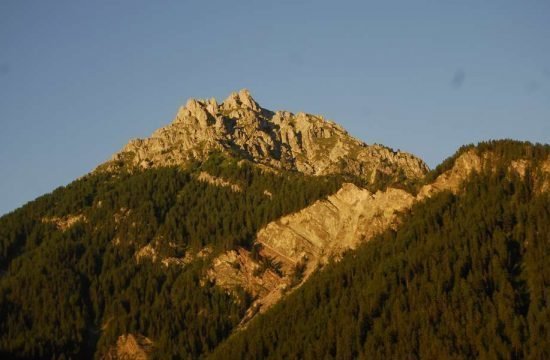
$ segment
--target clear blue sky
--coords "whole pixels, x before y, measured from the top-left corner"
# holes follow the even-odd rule
[[[222,101],[231,91],[246,87],[263,107],[322,114],[342,124],[352,134],[368,143],[381,143],[419,155],[432,167],[453,153],[462,144],[503,137],[550,143],[550,1],[357,1],[268,1],[46,1],[4,0],[0,2],[0,215],[91,170],[134,137],[143,137],[171,121],[179,105],[190,97],[215,97]]]

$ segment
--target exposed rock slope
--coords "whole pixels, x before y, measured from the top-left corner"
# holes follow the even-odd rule
[[[118,339],[116,345],[111,348],[103,357],[104,360],[146,360],[150,358],[150,354],[152,351],[153,344],[150,339],[141,335],[128,334],[126,335],[121,335]]]
[[[65,231],[71,228],[72,226],[81,221],[87,221],[83,214],[76,214],[74,215],[70,215],[63,217],[46,217],[42,219],[42,223],[50,223],[54,224],[60,230]]]
[[[444,172],[440,175],[431,183],[423,186],[420,190],[417,196],[418,200],[422,200],[442,191],[449,190],[455,193],[457,193],[463,181],[474,171],[478,172],[481,171],[483,166],[491,157],[485,154],[485,159],[477,154],[474,150],[469,150],[459,156],[450,170]]]
[[[250,292],[256,299],[243,320],[244,324],[257,313],[263,312],[280,300],[285,292],[308,278],[318,266],[338,257],[347,250],[355,248],[358,244],[391,227],[396,226],[399,212],[408,209],[414,201],[414,196],[403,190],[391,188],[373,193],[346,182],[337,193],[300,211],[270,223],[257,234],[256,241],[262,259],[269,259],[280,268],[279,273],[270,269],[258,276],[257,272],[261,261],[252,260],[249,252],[243,250],[226,252],[214,260],[209,276],[218,285],[228,289],[243,288]],[[296,271],[300,267],[301,274],[297,277]]]
[[[449,190],[456,194],[459,191],[462,183],[472,172],[494,171],[499,160],[498,155],[491,152],[485,152],[480,154],[474,149],[470,149],[457,157],[452,168],[442,173],[431,183],[423,186],[420,190],[417,196],[417,200],[422,200],[444,190]],[[538,164],[538,171],[535,172],[535,178],[533,183],[535,190],[540,192],[547,191],[550,187],[550,157]],[[508,173],[515,173],[524,179],[528,167],[534,166],[528,159],[518,159],[510,162],[508,166]]]
[[[242,189],[240,185],[236,184],[233,183],[222,178],[216,177],[208,173],[208,172],[203,171],[198,175],[197,179],[200,181],[206,182],[212,185],[217,186],[230,188],[233,192],[242,192]]]
[[[385,191],[379,191],[373,194],[352,184],[346,183],[338,192],[324,200],[319,201],[307,208],[294,214],[289,215],[269,224],[258,233],[256,241],[263,245],[267,253],[284,263],[292,262],[291,266],[300,261],[308,262],[308,272],[313,270],[319,263],[323,263],[337,256],[346,250],[355,248],[363,239],[367,239],[395,224],[395,218],[399,212],[410,207],[415,198],[404,190],[389,188]]]
[[[464,181],[474,172],[494,169],[496,158],[492,153],[479,154],[474,150],[469,150],[458,156],[451,168],[441,174],[431,183],[423,186],[416,197],[404,190],[391,188],[373,193],[349,183],[344,184],[338,192],[324,200],[320,200],[305,209],[272,222],[257,233],[256,243],[261,245],[261,255],[281,264],[282,276],[271,276],[267,282],[261,278],[256,279],[251,272],[259,265],[252,260],[247,252],[223,254],[217,259],[208,276],[219,285],[229,289],[240,286],[248,290],[257,297],[243,322],[250,320],[258,311],[263,312],[282,298],[285,292],[292,288],[292,277],[298,263],[304,266],[302,283],[316,268],[332,259],[336,259],[344,252],[355,247],[391,227],[396,227],[399,222],[399,213],[410,209],[415,202],[423,200],[443,191],[459,192]],[[550,158],[540,166],[539,178],[534,184],[542,191],[548,188],[548,181],[550,173]],[[525,169],[531,164],[526,160],[519,160],[511,163],[509,170],[525,177]],[[235,270],[237,263],[248,263],[248,266],[240,266]],[[253,291],[260,286],[262,291]]]
[[[372,182],[378,177],[383,176],[395,179],[416,179],[422,177],[428,170],[424,162],[411,154],[392,150],[379,145],[368,145],[352,137],[340,126],[319,116],[302,113],[295,114],[285,111],[273,112],[262,108],[251,96],[247,90],[242,90],[237,93],[232,93],[223,103],[218,104],[215,99],[205,100],[190,99],[185,106],[181,107],[172,123],[154,132],[150,138],[132,140],[106,164],[101,168],[115,168],[119,166],[137,166],[142,168],[185,164],[194,159],[204,160],[211,151],[220,151],[239,156],[276,169],[293,169],[312,175],[321,175],[342,173],[359,176]]]

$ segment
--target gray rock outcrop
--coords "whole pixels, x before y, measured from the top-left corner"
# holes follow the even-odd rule
[[[381,176],[397,179],[419,179],[429,170],[422,160],[408,153],[393,150],[380,145],[368,145],[352,137],[340,126],[319,116],[303,113],[294,114],[286,111],[273,112],[262,108],[245,89],[231,94],[223,103],[218,104],[215,99],[205,100],[190,99],[185,106],[181,107],[172,123],[154,132],[150,138],[132,140],[107,163],[99,168],[115,169],[120,166],[138,167],[142,168],[166,166],[184,165],[193,160],[204,160],[213,150],[245,158],[251,161],[277,169],[295,170],[311,175],[344,174],[358,176],[371,182]]]

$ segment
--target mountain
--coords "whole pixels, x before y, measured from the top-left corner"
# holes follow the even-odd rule
[[[380,145],[368,145],[352,137],[340,126],[319,116],[302,113],[295,114],[285,111],[273,112],[263,108],[252,98],[248,90],[243,89],[230,95],[224,102],[218,105],[215,99],[205,100],[190,99],[185,106],[181,107],[172,123],[154,132],[150,138],[132,140],[104,166],[104,168],[133,167],[145,168],[184,165],[194,160],[204,160],[214,151],[229,154],[277,169],[294,170],[310,175],[347,174],[363,178],[371,184],[381,177],[402,181],[421,178],[429,170],[424,162],[411,154],[393,150]]]
[[[534,164],[530,154],[512,157],[506,154],[500,154],[494,150],[485,150],[481,144],[478,148],[465,147],[445,164],[429,175],[434,179],[426,180],[424,185],[419,187],[416,196],[404,190],[391,187],[372,193],[347,182],[335,193],[299,211],[282,217],[268,224],[258,232],[252,246],[260,250],[261,254],[279,264],[281,277],[274,277],[263,287],[263,291],[255,291],[259,284],[249,279],[256,279],[251,273],[255,269],[250,266],[239,266],[250,262],[250,255],[241,251],[237,257],[234,250],[220,256],[214,264],[211,276],[221,286],[231,289],[238,285],[243,287],[256,295],[256,300],[244,320],[246,323],[257,311],[264,312],[280,300],[289,288],[293,288],[302,283],[321,266],[340,258],[344,253],[359,246],[387,230],[396,230],[403,221],[402,215],[414,206],[442,193],[458,194],[471,175],[479,173],[492,172],[501,167],[523,179],[532,171],[535,175],[532,185],[534,193],[546,193],[550,187],[550,159],[540,156],[543,160]],[[504,142],[495,146],[496,150],[508,146],[521,148],[521,144],[508,145]],[[296,283],[296,272],[298,268],[300,272],[300,282]],[[233,270],[238,265],[238,270]]]
[[[389,229],[311,276],[310,280],[264,315],[256,318],[246,329],[233,335],[211,354],[213,359],[270,358],[338,359],[367,358],[461,359],[474,358],[547,359],[550,355],[550,311],[548,306],[550,283],[550,212],[548,186],[550,182],[550,147],[506,141],[481,144],[477,147],[465,147],[435,172],[436,180],[423,187],[417,198],[430,194],[425,200],[417,202],[401,220],[402,225],[395,229]]]
[[[550,352],[548,342],[548,234],[550,174],[550,146],[505,140],[465,146],[431,172],[419,158],[378,145],[367,145],[351,137],[341,127],[318,116],[265,110],[243,89],[218,105],[216,101],[190,100],[171,123],[144,140],[134,140],[91,173],[0,218],[0,352],[4,357],[27,358],[328,358],[384,357],[443,358],[484,357],[545,358]]]

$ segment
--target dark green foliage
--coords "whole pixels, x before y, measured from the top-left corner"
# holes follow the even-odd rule
[[[110,302],[104,311],[103,322],[106,326],[98,345],[98,349],[106,349],[120,334],[133,333],[145,334],[155,340],[155,349],[154,356],[160,358],[191,358],[212,350],[240,321],[248,304],[245,293],[239,295],[238,301],[210,283],[201,284],[203,263],[197,262],[184,271],[173,267],[165,268],[146,262],[139,266],[128,265],[124,272],[122,284],[127,284],[121,289],[115,289],[121,282],[116,278],[120,274],[111,274],[100,285],[100,290],[105,292],[102,297],[109,298],[113,287],[118,295],[116,300]]]
[[[291,288],[297,285],[303,280],[305,271],[306,269],[306,265],[305,261],[302,260],[295,264],[295,265],[292,272],[290,286]]]
[[[215,176],[230,180],[243,188],[244,192],[234,192],[225,187],[210,186],[204,183],[192,182],[181,188],[177,194],[177,201],[166,215],[165,221],[160,231],[161,236],[172,240],[178,239],[180,244],[197,249],[208,245],[229,249],[238,246],[250,246],[254,236],[260,227],[283,214],[296,211],[315,200],[336,191],[342,181],[334,177],[305,177],[298,173],[284,173],[280,175],[261,171],[247,162],[237,164],[237,160],[227,159],[215,154],[200,168]],[[272,193],[271,197],[265,195],[265,191]]]
[[[403,225],[397,232],[389,231],[316,274],[298,290],[263,316],[253,321],[246,330],[233,336],[213,353],[213,358],[226,359],[302,358],[307,359],[339,358],[400,359],[468,359],[472,358],[529,359],[550,359],[550,266],[550,195],[534,193],[527,174],[525,181],[507,170],[507,164],[503,163],[493,172],[473,175],[460,196],[444,193],[414,207]],[[493,151],[508,159],[525,155],[523,144],[503,142],[501,147],[497,144],[482,144],[480,149]],[[548,157],[548,147],[543,151],[534,147],[529,155],[534,163]]]
[[[215,255],[221,251],[239,246],[249,246],[259,228],[271,220],[301,208],[339,189],[340,180],[336,178],[308,178],[298,173],[264,174],[256,167],[214,155],[208,162],[196,165],[185,171],[173,167],[130,173],[99,173],[87,176],[36,200],[0,219],[0,352],[20,357],[47,358],[65,356],[80,358],[103,354],[121,334],[138,333],[155,340],[155,358],[192,358],[211,351],[240,321],[250,301],[247,294],[230,295],[205,281],[206,260],[198,259],[185,267],[175,266],[168,267],[145,260],[136,263],[135,253],[144,245],[153,244],[162,257],[169,256],[183,257],[187,252],[193,254],[208,245]],[[196,180],[196,175],[204,170],[240,185],[244,191],[236,193],[225,187],[217,187]],[[86,218],[63,232],[52,220],[79,214]],[[267,189],[272,197],[264,194]]]
[[[468,149],[498,155],[497,170],[473,176],[460,197],[444,193],[414,208],[399,231],[386,233],[318,273],[278,306],[218,347],[241,320],[252,299],[243,290],[232,296],[209,283],[204,275],[210,259],[196,259],[185,267],[164,265],[144,259],[137,264],[135,253],[146,244],[153,244],[161,257],[182,257],[208,246],[214,256],[224,250],[244,245],[264,267],[276,271],[277,263],[261,257],[259,248],[249,248],[258,229],[271,220],[300,209],[338,189],[342,180],[334,177],[306,177],[295,172],[276,174],[215,154],[204,164],[196,164],[187,170],[168,168],[143,171],[92,174],[42,197],[0,219],[0,357],[5,358],[88,358],[102,355],[123,333],[138,333],[154,340],[154,358],[197,358],[215,351],[214,358],[519,358],[550,359],[548,293],[550,282],[550,214],[548,193],[536,194],[531,183],[540,177],[536,166],[549,155],[549,146],[505,141],[466,147],[433,172],[432,177],[451,167],[458,155]],[[205,171],[241,186],[242,193],[196,181],[198,172]],[[524,157],[531,161],[524,180],[508,175],[509,161]],[[52,220],[80,214],[86,219],[63,231]],[[380,176],[371,190],[391,184],[396,180]],[[299,263],[294,272],[294,284],[302,280],[303,268]]]

